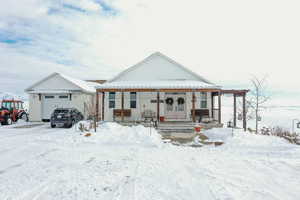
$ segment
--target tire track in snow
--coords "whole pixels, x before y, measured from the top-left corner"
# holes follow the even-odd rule
[[[41,185],[36,187],[31,190],[24,193],[20,196],[15,199],[20,200],[36,200],[41,199],[39,198],[43,195],[42,194],[46,193],[46,192],[49,188],[49,186],[53,185],[52,181],[47,181],[47,182]]]
[[[19,139],[20,136],[25,136],[40,135],[44,133],[48,133],[48,131],[46,132],[43,131],[46,130],[47,130],[47,125],[44,125],[35,127],[31,128],[28,128],[20,129],[12,127],[13,128],[4,128],[0,129],[1,130],[6,130],[8,132],[17,132],[15,131],[19,132],[16,134],[6,133],[3,137],[3,134],[0,138],[0,140],[6,139],[10,139],[16,137]],[[30,131],[31,131],[31,133],[27,133]],[[35,131],[38,130],[39,130],[40,128],[40,131]]]

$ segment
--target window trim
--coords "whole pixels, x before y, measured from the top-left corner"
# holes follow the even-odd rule
[[[207,110],[208,106],[208,93],[206,92],[201,92],[200,95],[200,108],[206,108]],[[203,106],[203,104],[204,102],[206,106]]]
[[[137,107],[137,92],[130,92],[130,108],[132,109],[136,109]],[[134,107],[133,104],[132,103],[134,103]]]
[[[116,92],[109,92],[108,96],[108,100],[109,100],[108,102],[109,106],[108,104],[109,109],[112,109],[116,107]]]

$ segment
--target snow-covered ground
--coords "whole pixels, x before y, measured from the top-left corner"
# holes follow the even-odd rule
[[[140,126],[132,128],[122,126],[112,123],[104,123],[96,134],[92,132],[92,136],[86,137],[74,129],[51,129],[48,124],[31,128],[15,128],[11,126],[0,127],[0,200],[22,199],[26,200],[39,199],[43,200],[54,199],[74,200],[78,199],[125,200],[174,200],[247,199],[251,200],[256,199],[299,199],[300,193],[300,147],[288,143],[284,140],[276,137],[247,134],[240,131],[233,132],[229,129],[214,129],[205,133],[215,139],[225,141],[224,145],[218,147],[206,146],[199,148],[176,146],[163,143],[155,131]]]

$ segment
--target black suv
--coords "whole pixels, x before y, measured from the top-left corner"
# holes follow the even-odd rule
[[[58,108],[54,110],[51,116],[51,121],[50,119],[51,127],[51,128],[60,127],[65,127],[70,128],[76,123],[84,119],[83,115],[75,108]]]

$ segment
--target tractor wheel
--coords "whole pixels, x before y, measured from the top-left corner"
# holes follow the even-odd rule
[[[25,113],[24,112],[21,116],[21,119],[26,122],[28,122],[28,115]]]
[[[6,116],[4,122],[1,123],[1,125],[11,125],[13,122],[10,116]]]

